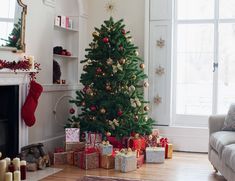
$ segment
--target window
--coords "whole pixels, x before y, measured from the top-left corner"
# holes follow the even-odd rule
[[[180,124],[194,126],[206,126],[207,122],[208,116],[212,114],[225,114],[227,111],[230,104],[235,101],[235,22],[235,0],[175,0],[174,36],[174,58],[173,62],[174,66],[173,105],[173,117],[176,124]]]
[[[8,37],[12,30],[14,25],[14,20],[16,4],[16,0],[1,0],[0,13],[0,28],[1,26],[0,33],[0,46],[6,44],[6,41],[3,41],[9,38]]]

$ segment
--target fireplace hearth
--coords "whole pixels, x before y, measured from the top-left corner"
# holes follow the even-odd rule
[[[17,85],[9,85],[5,86],[0,86],[0,151],[2,152],[3,156],[4,157],[8,157],[12,158],[18,155],[19,149],[19,86]]]

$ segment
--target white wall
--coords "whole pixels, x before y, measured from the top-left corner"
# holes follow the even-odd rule
[[[113,14],[110,14],[113,16],[115,20],[124,19],[124,23],[126,24],[126,29],[131,31],[131,34],[133,38],[133,42],[139,47],[139,52],[141,57],[144,57],[144,29],[145,7],[145,0],[114,0],[111,2],[114,2],[115,6],[115,10]],[[89,38],[90,42],[92,37],[91,35],[93,31],[94,33],[94,27],[96,27],[100,28],[100,26],[103,22],[104,20],[109,19],[110,15],[106,10],[105,5],[111,1],[105,0],[88,0],[88,10],[89,14],[88,25]]]

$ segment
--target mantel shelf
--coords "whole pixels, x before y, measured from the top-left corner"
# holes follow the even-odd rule
[[[0,73],[15,73],[13,74],[22,73],[30,73],[37,72],[37,70],[26,70],[28,71],[24,70],[26,71],[22,70],[17,70],[13,71],[15,70],[6,69],[2,69],[1,68]]]
[[[54,57],[64,58],[69,59],[77,59],[79,57],[77,56],[68,56],[56,54],[53,54]]]
[[[56,25],[54,25],[55,29],[57,29],[70,32],[78,32],[78,30],[76,29],[70,28],[66,28]]]

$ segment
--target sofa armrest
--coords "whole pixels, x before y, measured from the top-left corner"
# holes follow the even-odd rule
[[[210,116],[209,119],[209,133],[210,135],[215,132],[222,130],[224,123],[225,119],[225,115],[212,115],[214,116]]]

